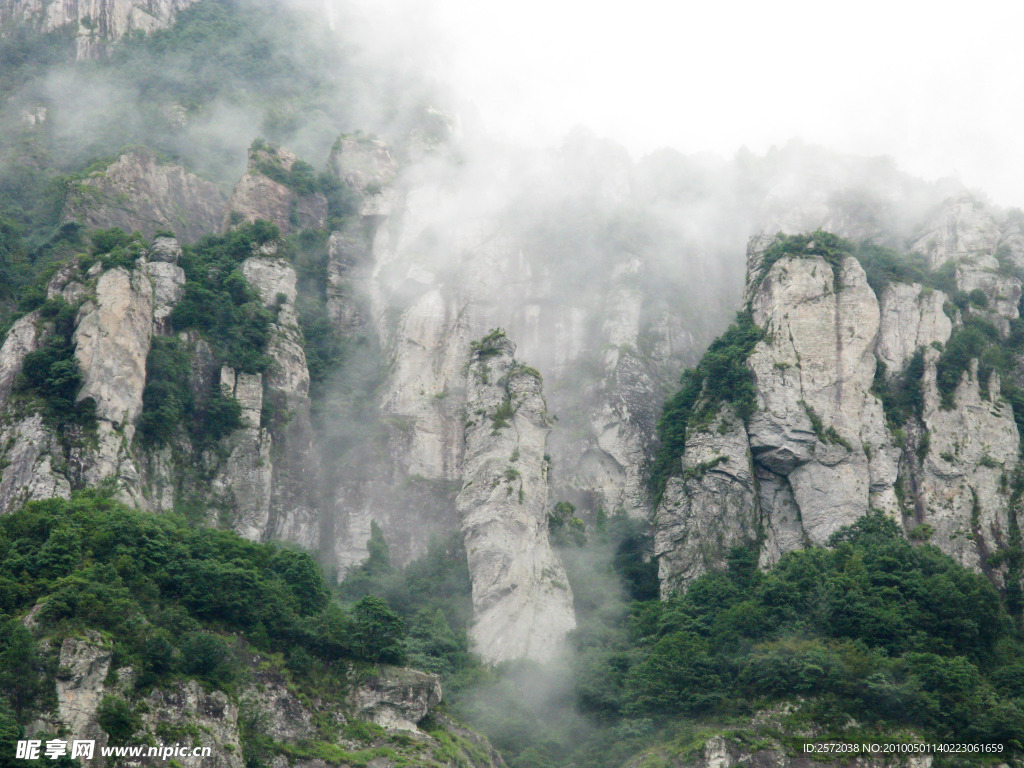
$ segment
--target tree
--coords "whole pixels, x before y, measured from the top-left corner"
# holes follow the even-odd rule
[[[381,663],[400,664],[404,663],[406,654],[404,635],[404,627],[402,619],[390,609],[384,600],[375,596],[367,596],[356,603],[352,610],[353,626],[353,649],[356,655],[367,660]]]

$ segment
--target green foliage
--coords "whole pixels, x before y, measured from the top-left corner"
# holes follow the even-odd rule
[[[406,652],[404,638],[404,622],[387,604],[381,597],[367,596],[358,601],[352,608],[352,649],[356,656],[369,661],[392,664],[403,664],[406,658]]]
[[[892,380],[887,379],[887,369],[884,362],[877,360],[872,392],[881,400],[890,430],[901,429],[912,416],[920,419],[923,413],[924,399],[922,381],[924,370],[924,350],[919,348],[913,354],[901,376]]]
[[[218,386],[197,402],[190,387],[191,369],[191,357],[184,341],[175,337],[155,337],[147,359],[147,378],[143,396],[143,411],[139,420],[139,438],[145,445],[160,446],[171,444],[176,433],[183,428],[190,438],[193,448],[199,452],[214,444],[241,426],[241,407],[235,399],[224,395]]]
[[[137,259],[144,254],[147,244],[139,233],[128,234],[118,227],[107,229],[98,229],[89,233],[91,256],[100,260],[105,270],[119,267],[129,270],[133,268]]]
[[[587,541],[585,525],[575,514],[576,510],[575,506],[568,502],[563,501],[555,504],[554,508],[548,515],[548,529],[552,545],[559,547],[573,546],[580,547],[584,546]]]
[[[308,674],[323,677],[343,675],[345,666],[334,668],[340,659],[400,660],[403,638],[400,620],[371,602],[350,613],[331,603],[317,565],[306,553],[245,541],[232,533],[193,526],[172,515],[156,516],[129,510],[97,491],[85,491],[68,500],[34,502],[0,520],[0,591],[3,611],[16,615],[41,602],[38,620],[45,629],[66,634],[86,628],[102,630],[112,638],[117,664],[130,664],[140,671],[136,686],[145,687],[182,673],[230,690],[238,671],[236,640],[224,638],[239,635],[265,652],[306,652]],[[0,655],[0,689],[23,691],[15,705],[28,706],[36,697],[31,679],[39,668],[29,636],[14,624],[3,625],[12,640]]]
[[[963,373],[968,370],[972,359],[982,360],[985,364],[979,366],[979,379],[986,386],[993,367],[990,361],[992,356],[985,354],[1000,341],[998,330],[990,323],[975,317],[967,317],[962,325],[954,330],[941,355],[936,364],[936,382],[941,398],[941,406],[946,409],[954,407],[954,395]]]
[[[940,737],[985,741],[1008,737],[1002,720],[989,714],[1002,670],[1022,657],[1024,648],[993,589],[983,577],[971,573],[931,546],[910,546],[890,517],[875,512],[833,536],[829,549],[811,549],[788,554],[766,575],[733,557],[728,573],[711,573],[692,583],[686,593],[646,609],[646,615],[634,624],[640,657],[623,679],[620,698],[635,713],[657,718],[666,714],[735,713],[793,696],[830,697],[830,705],[858,719],[906,724]],[[1020,717],[1019,705],[1006,698],[999,703]],[[1024,745],[1024,728],[1018,725],[1011,738]]]
[[[500,328],[495,328],[479,340],[470,341],[471,357],[482,361],[502,353],[502,348],[500,345],[507,337],[505,331]]]
[[[181,263],[186,275],[184,294],[170,316],[174,330],[194,329],[200,331],[211,345],[220,362],[241,371],[257,373],[266,369],[270,361],[265,350],[274,316],[263,304],[242,275],[240,265],[258,246],[275,240],[279,234],[276,225],[265,221],[258,221],[221,236],[208,236],[193,246],[185,248]]]
[[[43,322],[53,327],[47,343],[40,349],[25,355],[18,383],[18,391],[40,397],[45,405],[46,413],[50,419],[59,424],[71,422],[87,426],[95,425],[95,403],[92,398],[86,398],[79,402],[75,402],[82,383],[82,375],[74,355],[75,346],[73,338],[76,312],[60,298],[45,302],[39,310]]]
[[[28,714],[33,708],[41,705],[44,693],[44,674],[46,668],[36,643],[30,632],[18,620],[4,618],[0,623],[0,695],[0,707],[6,702],[10,707],[10,713],[15,717]],[[0,709],[0,723],[4,714]],[[0,579],[0,586],[5,583]]]
[[[832,267],[834,275],[834,285],[838,290],[840,275],[840,266],[843,258],[854,254],[856,248],[851,242],[831,233],[819,229],[814,232],[795,235],[786,235],[779,233],[763,254],[759,269],[756,275],[751,276],[752,284],[759,285],[774,264],[786,257],[808,258],[821,257]]]
[[[179,425],[183,424],[194,407],[189,381],[191,372],[190,355],[182,339],[166,337],[155,337],[146,360],[147,381],[143,394],[143,410],[139,420],[138,429],[140,437],[146,444],[161,445],[169,443]]]
[[[368,544],[369,558],[360,565],[351,569],[339,587],[340,593],[345,600],[357,601],[369,596],[380,598],[404,622],[406,629],[406,648],[408,663],[415,667],[447,676],[465,669],[469,663],[467,628],[472,615],[471,588],[465,550],[460,535],[431,540],[425,554],[401,569],[392,567],[387,545],[378,526],[373,523]]]
[[[870,241],[865,241],[858,244],[853,254],[858,259],[866,274],[867,282],[879,297],[883,288],[890,283],[917,283],[928,286],[937,287],[924,257],[914,253],[901,253],[875,244]]]
[[[285,167],[278,148],[257,139],[251,146],[249,151],[250,161],[253,161],[253,170],[264,175],[289,188],[299,195],[307,195],[325,191],[322,187],[322,181],[326,176],[319,178],[311,165],[301,160],[294,161],[289,169]]]
[[[141,719],[128,702],[121,696],[105,695],[97,708],[97,722],[109,737],[109,744],[117,746],[129,743],[133,735],[141,729],[142,725]]]
[[[733,324],[711,344],[697,367],[684,373],[681,381],[682,389],[666,402],[657,430],[659,442],[659,449],[651,470],[650,485],[655,498],[659,498],[669,477],[680,472],[679,460],[683,454],[688,430],[705,424],[718,413],[722,405],[730,404],[740,418],[746,420],[755,410],[755,393],[752,373],[747,366],[747,359],[764,333],[753,321],[749,313],[740,313]]]

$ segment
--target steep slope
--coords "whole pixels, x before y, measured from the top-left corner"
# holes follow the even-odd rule
[[[548,542],[548,458],[545,445],[551,422],[541,390],[540,374],[513,359],[515,348],[502,332],[496,331],[474,344],[467,372],[468,382],[464,484],[455,502],[461,518],[473,587],[474,621],[471,633],[474,649],[489,663],[525,658],[549,662],[558,656],[568,632],[575,627],[571,591],[565,571]]]
[[[307,555],[274,546],[251,544],[231,535],[124,508],[92,490],[71,499],[34,503],[0,521],[0,580],[4,585],[4,609],[22,617],[0,619],[5,652],[0,660],[0,693],[14,706],[0,705],[0,742],[7,751],[18,738],[55,739],[58,733],[95,741],[95,751],[82,765],[118,765],[124,760],[101,756],[106,747],[142,744],[164,750],[132,763],[155,766],[172,754],[181,766],[215,765],[223,768],[334,765],[504,766],[486,741],[436,711],[443,692],[438,677],[399,666],[405,650],[400,620],[378,601],[361,601],[349,610],[331,602],[315,563]],[[59,552],[59,565],[49,557]]]
[[[106,53],[108,44],[133,33],[147,33],[170,25],[176,13],[191,4],[195,0],[102,0],[98,2],[51,0],[5,0],[0,6],[0,27],[9,27],[19,22],[43,32],[49,32],[70,29],[74,35],[77,59],[98,58]]]
[[[72,183],[67,193],[61,218],[62,222],[79,222],[91,228],[119,227],[129,232],[138,230],[147,238],[152,238],[160,231],[173,230],[185,243],[192,243],[205,235],[218,233],[225,202],[224,197],[216,185],[186,171],[182,167],[160,162],[155,153],[144,149],[134,149],[123,154],[104,168],[94,171],[79,181]]]
[[[665,595],[709,569],[722,567],[731,544],[755,545],[765,566],[787,551],[824,543],[834,531],[875,509],[894,516],[910,536],[927,539],[968,567],[986,573],[1002,586],[1009,573],[1007,557],[1019,546],[1020,519],[1016,504],[1021,445],[1013,405],[1002,397],[1000,376],[1014,375],[1020,358],[1017,335],[1019,288],[1011,230],[969,201],[957,200],[941,213],[938,234],[927,227],[913,247],[929,249],[928,263],[940,272],[914,271],[892,253],[883,264],[874,245],[858,248],[827,233],[752,239],[748,252],[748,319],[759,339],[745,350],[732,346],[745,388],[723,393],[720,383],[706,376],[698,381],[699,399],[667,410],[663,427],[685,428],[685,447],[671,472],[655,514],[656,545]],[[1020,579],[1019,566],[1011,567],[1013,580]]]

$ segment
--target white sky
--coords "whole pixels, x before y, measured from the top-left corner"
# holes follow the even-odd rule
[[[956,175],[1000,204],[1024,206],[1024,5],[1007,0],[968,3],[864,0],[839,4],[821,0],[667,2],[663,0],[616,2],[565,0],[364,0],[397,37],[389,43],[400,46],[429,34],[443,76],[474,104],[488,129],[517,141],[550,143],[578,124],[623,143],[636,156],[667,145],[688,153],[709,151],[728,156],[744,145],[757,153],[795,137],[845,152],[892,155],[904,170],[929,178]]]

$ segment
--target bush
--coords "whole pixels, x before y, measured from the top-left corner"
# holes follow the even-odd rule
[[[90,426],[95,425],[95,403],[90,398],[80,403],[75,403],[82,384],[82,375],[74,355],[75,346],[73,336],[75,325],[75,311],[61,299],[55,299],[42,304],[40,313],[45,322],[52,323],[53,331],[44,347],[28,354],[24,359],[18,385],[19,391],[36,395],[44,401],[47,417],[59,424],[69,422]]]
[[[142,725],[141,719],[126,700],[118,696],[108,695],[102,699],[97,709],[97,721],[100,726],[109,736],[109,743],[116,746],[124,745],[130,742],[135,733],[141,729]]]
[[[680,472],[679,460],[683,455],[688,429],[704,424],[718,412],[722,405],[730,404],[740,418],[746,420],[753,413],[756,403],[753,376],[747,365],[747,360],[757,342],[763,338],[763,331],[755,325],[749,312],[738,314],[734,323],[710,345],[697,367],[684,373],[681,381],[682,387],[665,405],[657,427],[659,449],[651,469],[650,486],[655,499],[659,499],[669,477]]]
[[[370,601],[353,614],[330,602],[318,565],[308,554],[243,540],[234,533],[193,526],[172,515],[157,516],[129,510],[96,490],[76,494],[69,500],[56,499],[30,503],[16,513],[0,518],[0,585],[12,612],[21,612],[42,601],[46,607],[38,614],[41,626],[69,631],[93,627],[112,636],[117,659],[140,670],[137,686],[154,685],[180,671],[219,686],[229,686],[236,676],[232,650],[220,634],[227,632],[242,636],[264,651],[305,651],[316,661],[316,674],[324,678],[337,658],[364,658],[375,661],[402,659],[403,632],[400,619]],[[31,645],[6,644],[21,651],[0,651],[0,688],[24,691],[26,707],[34,695],[28,677],[38,673]],[[32,639],[16,621],[11,638]]]
[[[195,245],[185,248],[181,263],[186,275],[184,295],[171,314],[171,322],[175,330],[195,329],[204,335],[220,362],[241,371],[256,373],[264,371],[271,361],[265,352],[274,315],[247,284],[240,270],[240,264],[252,255],[256,247],[276,239],[279,234],[276,226],[270,222],[258,221],[221,236],[208,236]]]
[[[352,643],[353,651],[357,657],[375,662],[394,664],[403,664],[406,657],[404,635],[404,624],[401,618],[391,610],[383,599],[373,596],[367,596],[358,601],[352,609]]]

